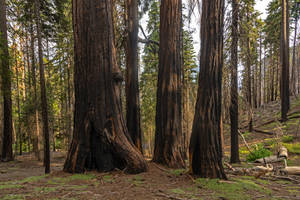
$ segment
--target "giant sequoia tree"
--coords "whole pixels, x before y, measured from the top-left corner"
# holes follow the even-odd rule
[[[222,153],[220,129],[221,109],[221,88],[222,78],[223,56],[223,29],[224,7],[224,0],[203,0],[202,5],[201,32],[201,44],[200,67],[198,92],[194,119],[189,151],[190,164],[192,173],[202,177],[213,178],[226,178],[222,163]]]
[[[281,115],[282,121],[286,121],[287,119],[287,113],[289,109],[290,104],[289,91],[289,21],[288,12],[289,14],[288,7],[288,0],[282,0],[282,6],[281,27],[281,43],[280,50],[281,70]]]
[[[126,50],[126,117],[127,127],[130,134],[132,140],[136,147],[142,152],[142,139],[140,123],[140,105],[139,96],[138,73],[138,30],[139,26],[138,21],[138,0],[127,0],[127,21],[126,19],[127,27]]]
[[[158,83],[156,113],[156,126],[155,143],[153,161],[159,163],[175,168],[184,166],[184,162],[181,153],[180,148],[182,144],[182,129],[181,92],[181,72],[182,70],[180,54],[181,48],[180,38],[181,28],[181,0],[165,0],[161,2],[160,15],[160,38],[159,61]]]
[[[0,0],[0,60],[2,77],[2,87],[4,110],[4,120],[3,139],[2,156],[2,160],[9,161],[13,160],[12,139],[12,111],[11,88],[11,78],[9,64],[9,56],[8,47],[7,32],[6,9],[6,4],[5,0]]]
[[[85,169],[96,169],[99,171],[109,171],[115,168],[124,169],[129,173],[139,173],[147,170],[147,164],[142,155],[134,145],[131,140],[129,135],[121,112],[120,91],[120,84],[122,80],[121,72],[116,62],[116,50],[113,42],[114,40],[112,13],[112,0],[73,0],[73,18],[74,36],[75,72],[74,76],[75,90],[75,105],[73,138],[64,167],[64,171],[80,173],[85,171]]]
[[[231,131],[231,163],[235,163],[240,162],[239,157],[239,152],[238,131],[238,72],[237,74],[238,66],[238,9],[239,11],[237,0],[232,0],[232,24],[231,28],[232,34],[231,55],[231,102],[230,109]]]

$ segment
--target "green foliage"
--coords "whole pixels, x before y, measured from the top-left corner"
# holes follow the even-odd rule
[[[286,147],[289,153],[300,154],[300,143],[294,143],[292,144],[288,143],[282,143],[283,146]]]
[[[256,160],[257,159],[263,158],[272,155],[272,152],[266,149],[265,149],[263,145],[259,144],[260,145],[255,146],[254,151],[253,149],[252,153],[249,153],[246,158],[248,160],[246,161],[252,162]]]
[[[107,175],[103,176],[103,181],[106,182],[112,182],[113,178],[112,180],[112,175]]]
[[[294,138],[293,136],[288,135],[284,135],[282,138],[282,142],[287,143],[293,142]]]

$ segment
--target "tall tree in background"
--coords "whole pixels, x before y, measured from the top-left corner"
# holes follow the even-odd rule
[[[129,173],[137,173],[147,171],[147,164],[142,155],[131,141],[130,137],[123,118],[120,97],[120,84],[122,80],[121,72],[116,61],[116,50],[114,44],[113,22],[112,15],[112,0],[74,0],[73,3],[74,51],[75,69],[74,79],[75,87],[75,103],[74,126],[73,138],[64,167],[64,171],[75,173],[81,173],[88,169],[96,169],[99,171],[109,171],[116,168],[125,169]]]
[[[180,58],[181,48],[180,36],[181,30],[181,8],[182,4],[181,0],[165,0],[161,2],[160,13],[160,40],[159,59],[158,82],[157,96],[156,115],[156,124],[155,143],[153,161],[167,166],[175,168],[183,167],[185,164],[180,151],[182,143],[182,129],[181,92],[182,82],[181,77],[182,69],[181,56]]]
[[[127,0],[127,17],[126,21],[127,25],[126,52],[126,117],[127,127],[132,140],[135,145],[141,152],[143,151],[142,146],[142,137],[140,119],[140,107],[138,73],[138,31],[139,27],[138,18],[138,0]]]
[[[37,29],[38,48],[39,62],[40,82],[41,97],[42,117],[43,125],[44,145],[44,159],[45,173],[50,173],[50,150],[49,137],[48,116],[48,108],[46,92],[45,77],[44,70],[43,55],[42,42],[41,27],[40,6],[40,0],[35,0],[35,6],[34,4]]]
[[[6,9],[6,4],[5,0],[0,0],[0,60],[2,76],[1,75],[2,81],[2,89],[4,109],[4,125],[2,155],[2,160],[9,161],[13,160],[12,139],[12,132],[13,128],[12,123],[12,111],[11,88],[11,77],[9,63],[8,41],[7,36],[7,32]]]
[[[289,109],[290,105],[289,90],[289,11],[288,0],[283,0],[281,1],[282,5],[281,28],[281,43],[280,50],[281,70],[281,115],[282,121],[287,121],[287,113]]]
[[[232,0],[232,22],[231,29],[232,33],[231,54],[231,102],[230,109],[231,131],[231,160],[230,158],[231,163],[236,163],[240,162],[239,155],[238,129],[238,72],[237,74],[238,66],[238,26],[239,6],[237,0]]]
[[[224,0],[204,0],[202,4],[201,31],[201,48],[200,63],[199,84],[197,100],[193,126],[189,150],[190,165],[192,173],[208,178],[220,178],[225,179],[226,177],[222,163],[222,153],[220,127],[221,113],[221,93],[223,58],[223,32],[224,4]]]
[[[297,86],[297,83],[299,84],[299,77],[296,75],[299,74],[300,69],[297,68],[296,63],[296,53],[297,37],[298,21],[300,14],[300,3],[297,3],[297,0],[294,0],[292,8],[292,16],[294,23],[294,31],[293,46],[292,61],[291,84],[291,93],[294,95],[298,94],[297,93],[297,87],[299,88],[299,86]]]

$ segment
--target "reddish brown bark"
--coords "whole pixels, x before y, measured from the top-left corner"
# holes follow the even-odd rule
[[[1,75],[2,81],[3,106],[4,112],[4,123],[3,132],[2,161],[9,161],[13,160],[12,139],[12,111],[11,88],[11,79],[9,63],[9,54],[8,47],[7,32],[6,9],[6,4],[5,0],[0,0],[0,52],[1,60],[0,65],[1,63],[2,77]]]
[[[140,102],[139,95],[138,72],[138,25],[139,27],[138,20],[138,0],[127,0],[127,32],[128,30],[126,41],[127,45],[126,50],[126,117],[127,127],[132,140],[136,147],[143,153],[142,144],[142,136],[140,124]]]
[[[159,61],[158,83],[156,113],[156,128],[155,143],[153,161],[165,165],[169,167],[178,168],[186,166],[182,157],[181,147],[183,139],[182,131],[181,90],[182,84],[181,75],[182,69],[180,53],[181,55],[181,46],[180,40],[181,26],[181,0],[165,0],[161,2],[160,13],[160,38]]]
[[[201,52],[200,63],[199,84],[195,114],[189,150],[190,165],[192,173],[207,178],[220,178],[225,179],[226,177],[222,163],[221,131],[220,127],[221,111],[221,93],[223,58],[223,34],[224,4],[224,0],[203,0],[202,5],[201,32]]]
[[[74,173],[81,173],[88,169],[96,169],[99,171],[110,171],[116,168],[122,169],[129,173],[137,173],[147,171],[147,164],[142,155],[131,141],[123,118],[120,97],[120,84],[122,80],[121,73],[116,61],[116,50],[114,44],[114,39],[112,13],[112,0],[73,0],[73,16],[74,38],[75,43],[74,50],[75,72],[74,76],[75,90],[75,105],[73,138],[64,167],[64,171]]]

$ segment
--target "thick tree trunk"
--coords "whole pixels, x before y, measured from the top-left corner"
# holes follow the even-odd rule
[[[140,124],[140,106],[138,78],[138,31],[139,27],[138,20],[138,0],[127,0],[127,27],[128,35],[127,33],[126,62],[126,117],[127,127],[132,140],[136,147],[143,153],[142,140],[142,136]]]
[[[183,138],[182,127],[181,94],[182,81],[181,78],[182,69],[181,56],[181,44],[180,40],[181,26],[181,0],[165,0],[161,2],[160,13],[160,38],[159,61],[158,83],[156,113],[156,128],[155,143],[153,161],[173,168],[180,168],[185,166],[181,150]]]
[[[238,72],[237,74],[238,66],[238,21],[239,9],[238,5],[237,0],[232,0],[232,28],[231,26],[232,32],[231,56],[231,101],[230,110],[231,132],[231,155],[230,162],[233,163],[239,163],[240,161],[239,157],[238,126]]]
[[[262,61],[263,63],[262,56],[262,35],[260,35],[259,42],[259,71],[258,86],[258,106],[261,107],[262,103],[262,84],[263,86],[262,81],[263,81],[262,76]]]
[[[2,156],[2,160],[6,161],[10,161],[13,160],[12,139],[12,130],[13,132],[12,123],[12,111],[11,88],[11,79],[9,63],[9,56],[8,47],[7,32],[6,9],[6,4],[5,0],[0,0],[0,42],[1,42],[0,46],[1,50],[0,53],[3,55],[0,55],[3,58],[0,63],[1,64],[2,76],[2,88],[4,111],[4,122],[3,137]]]
[[[50,150],[49,137],[48,116],[48,109],[46,93],[45,80],[44,70],[43,57],[41,29],[40,5],[40,0],[35,0],[35,5],[34,3],[35,10],[35,14],[37,26],[37,31],[38,47],[39,61],[40,69],[39,67],[40,77],[40,83],[41,97],[42,117],[43,125],[44,145],[44,159],[45,173],[50,173]]]
[[[74,36],[75,44],[74,48],[75,56],[75,73],[74,77],[75,89],[75,109],[73,138],[64,167],[64,171],[74,173],[81,173],[88,169],[96,169],[99,171],[109,171],[115,168],[124,169],[129,173],[137,173],[147,171],[147,164],[142,155],[132,143],[123,118],[120,97],[120,84],[122,80],[121,72],[116,61],[116,50],[114,44],[114,39],[112,13],[112,0],[73,0],[73,18]]]
[[[288,1],[286,0],[282,0],[282,11],[281,32],[281,45],[280,49],[281,67],[281,113],[281,120],[286,122],[287,118],[287,113],[289,109],[290,104],[289,91],[289,30],[288,5]]]
[[[251,78],[251,58],[250,47],[251,49],[250,43],[250,39],[248,35],[247,37],[247,61],[246,65],[247,69],[247,92],[248,110],[248,128],[249,132],[252,132],[253,130],[253,118],[252,109],[253,111],[252,104],[252,97]]]
[[[30,47],[31,49],[31,53],[32,77],[32,83],[34,91],[34,98],[35,116],[35,133],[33,137],[33,150],[37,159],[40,161],[41,161],[40,148],[41,150],[40,143],[40,134],[39,115],[38,107],[37,92],[36,75],[36,71],[35,52],[35,38],[33,24],[30,25],[31,43]]]
[[[192,132],[190,143],[189,152],[190,164],[192,173],[207,178],[220,178],[225,179],[226,177],[222,163],[222,154],[220,129],[221,109],[221,93],[223,58],[223,34],[224,4],[224,0],[203,0],[202,5],[201,32],[201,52],[200,63],[199,84],[196,107]]]
[[[291,82],[291,91],[292,95],[296,96],[297,86],[298,81],[299,83],[299,77],[296,76],[297,72],[297,70],[299,70],[296,65],[296,45],[297,37],[298,21],[298,16],[296,16],[295,21],[295,23],[294,37],[293,46],[292,65]],[[296,0],[295,1],[296,3]]]

